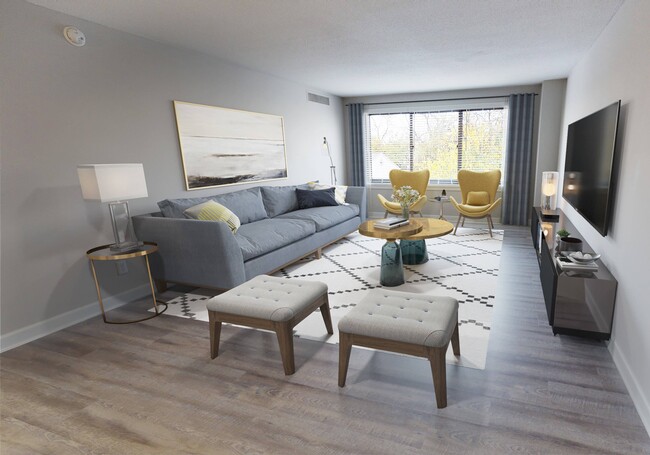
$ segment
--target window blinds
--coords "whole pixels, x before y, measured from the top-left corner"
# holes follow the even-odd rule
[[[503,168],[507,122],[507,106],[494,107],[458,108],[442,110],[410,110],[398,112],[369,112],[366,124],[368,130],[366,136],[367,181],[375,183],[389,183],[388,174],[391,169],[416,170],[429,169],[432,183],[457,183],[457,174],[460,169],[480,171]]]

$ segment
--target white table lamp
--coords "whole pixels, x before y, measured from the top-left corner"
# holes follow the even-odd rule
[[[557,194],[559,178],[559,173],[554,171],[542,172],[542,186],[541,190],[542,194],[542,214],[545,216],[553,216],[557,206]]]
[[[143,244],[135,238],[132,227],[128,205],[126,200],[140,198],[148,196],[144,172],[142,164],[130,163],[128,164],[92,164],[78,165],[77,170],[82,192],[83,198],[87,200],[96,200],[102,202],[108,202],[115,242],[111,247],[111,250],[121,252],[129,251],[137,248]]]

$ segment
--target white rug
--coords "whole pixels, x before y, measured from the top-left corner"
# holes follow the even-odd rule
[[[459,228],[456,236],[450,235],[426,241],[430,260],[426,264],[405,266],[405,284],[390,289],[421,294],[450,296],[459,300],[459,326],[461,356],[458,360],[449,348],[447,355],[447,363],[471,368],[484,369],[486,360],[502,245],[503,231],[493,230],[494,238],[490,238],[486,230]],[[370,238],[354,233],[323,250],[322,258],[318,260],[311,258],[304,259],[278,272],[275,276],[321,281],[328,285],[332,318],[335,334],[330,336],[326,332],[320,312],[316,312],[308,317],[295,328],[295,336],[334,344],[338,343],[337,325],[339,320],[364,297],[368,290],[381,287],[379,283],[381,250],[384,240]],[[207,321],[208,317],[205,304],[210,294],[204,290],[197,290],[170,300],[165,314]]]

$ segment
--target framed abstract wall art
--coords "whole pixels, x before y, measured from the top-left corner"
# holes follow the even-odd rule
[[[275,115],[265,114],[178,101],[174,101],[174,106],[187,191],[219,186],[287,178],[287,168],[283,117]]]

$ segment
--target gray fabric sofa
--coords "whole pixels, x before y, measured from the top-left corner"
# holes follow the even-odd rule
[[[307,186],[262,186],[239,191],[206,197],[168,200],[158,202],[161,212],[132,217],[134,229],[138,239],[158,243],[160,251],[150,259],[152,274],[160,289],[168,282],[222,289],[230,289],[260,274],[270,273],[307,255],[320,253],[321,248],[355,231],[366,218],[366,190],[362,187],[348,187],[345,205],[312,208],[299,210],[295,190]],[[211,199],[227,207],[239,217],[242,225],[234,235],[224,222],[194,220],[184,217],[183,210]]]

